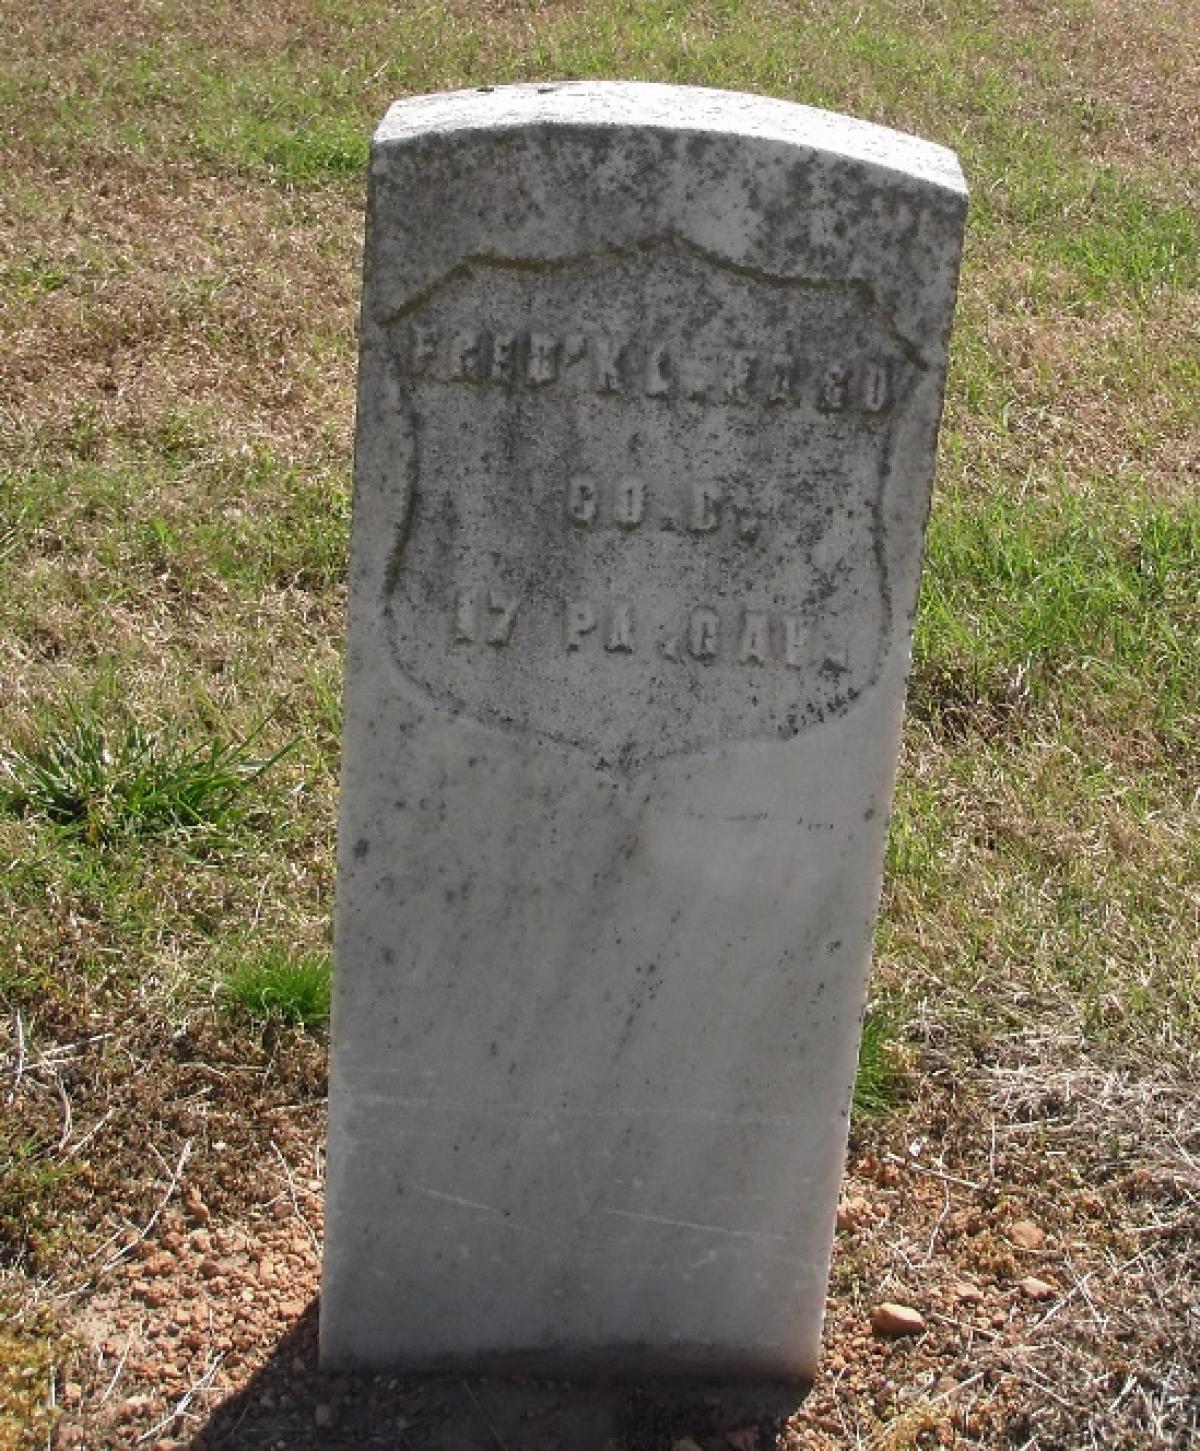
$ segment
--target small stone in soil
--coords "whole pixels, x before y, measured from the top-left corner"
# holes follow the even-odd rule
[[[893,1302],[883,1302],[873,1310],[871,1320],[872,1328],[877,1335],[895,1337],[922,1334],[926,1328],[925,1318],[914,1308]]]
[[[1042,1246],[1046,1237],[1045,1232],[1033,1221],[1026,1219],[1014,1221],[1009,1231],[1009,1237],[1017,1247],[1029,1251],[1037,1250]]]
[[[837,1207],[836,1226],[839,1231],[852,1231],[857,1229],[870,1219],[870,1206],[863,1197],[854,1196],[842,1200]]]
[[[1045,1280],[1029,1275],[1020,1282],[1019,1289],[1027,1298],[1037,1301],[1053,1298],[1056,1293],[1055,1287]]]

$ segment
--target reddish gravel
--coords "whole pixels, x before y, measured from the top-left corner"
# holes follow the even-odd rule
[[[1077,1272],[1079,1250],[1070,1224],[1043,1228],[1006,1197],[985,1208],[974,1193],[916,1168],[866,1156],[856,1164],[843,1199],[821,1378],[810,1393],[717,1385],[590,1385],[522,1380],[329,1376],[319,1371],[315,1346],[322,1185],[292,1176],[288,1188],[239,1222],[217,1222],[194,1189],[161,1216],[154,1234],[134,1244],[74,1322],[81,1341],[53,1446],[97,1448],[147,1446],[151,1451],[392,1447],[429,1451],[586,1451],[765,1451],[770,1448],[1021,1445],[1056,1400],[1074,1412],[1068,1396],[1046,1380],[1046,1356],[1062,1361],[1058,1335],[1077,1337],[1088,1300],[1063,1288]],[[901,1281],[888,1242],[911,1257],[914,1245],[929,1247]],[[1040,1332],[1052,1317],[1060,1321],[1051,1337]],[[1030,1444],[1081,1444],[1047,1438]],[[1150,1438],[1139,1444],[1187,1444]]]
[[[1190,1447],[1200,1436],[1200,1290],[1192,1248],[1200,1235],[1200,1142],[1191,1083],[1073,1074],[1053,1083],[1001,1065],[980,1072],[975,1099],[930,1055],[911,1103],[858,1125],[841,1201],[820,1376],[810,1391],[694,1384],[593,1385],[489,1379],[325,1376],[317,1367],[316,1334],[323,1191],[324,1061],[321,1045],[299,1033],[256,1044],[199,1019],[168,1040],[153,1019],[125,1022],[120,1052],[93,1024],[66,1041],[85,1044],[71,1062],[72,1141],[88,1145],[76,1176],[64,1185],[58,1237],[28,1238],[18,1249],[32,1271],[7,1282],[16,1325],[50,1317],[60,1345],[52,1375],[53,1427],[11,1444],[43,1448],[248,1448],[402,1448],[413,1451],[693,1451],[851,1447]],[[21,1087],[22,1121],[52,1135],[62,1102],[28,1070]]]

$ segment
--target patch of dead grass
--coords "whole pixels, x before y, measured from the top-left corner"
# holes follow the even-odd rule
[[[1127,164],[1146,164],[1191,174],[1192,195],[1200,182],[1194,171],[1200,164],[1200,134],[1196,122],[1200,93],[1196,57],[1200,44],[1200,13],[1190,0],[1154,0],[1133,6],[1120,0],[1093,0],[1092,22],[1080,21],[1066,33],[1074,35],[1083,94],[1118,111],[1113,123],[1097,139],[1106,156],[1119,155]]]
[[[9,453],[31,441],[54,462],[55,442],[77,433],[81,406],[103,458],[107,440],[153,438],[156,425],[183,410],[207,414],[206,429],[215,445],[229,449],[266,442],[287,457],[329,453],[331,420],[340,420],[333,448],[348,457],[357,283],[358,211],[350,197],[328,191],[283,198],[245,183],[204,177],[190,168],[157,169],[131,159],[98,178],[80,177],[67,197],[60,186],[30,188],[18,211],[9,204],[0,215],[0,246],[8,257],[51,256],[68,280],[54,292],[7,300],[9,343],[0,367],[5,441]]]
[[[1164,499],[1190,499],[1200,478],[1200,412],[1195,405],[1195,380],[1200,377],[1200,354],[1191,341],[1200,334],[1200,292],[1166,290],[1140,303],[1118,296],[1081,302],[1070,277],[1004,257],[996,248],[980,250],[963,284],[955,367],[951,371],[945,427],[963,437],[968,478],[983,493],[1002,480],[1012,480],[1025,495],[1057,491],[1066,480],[1072,488],[1117,497],[1131,488],[1148,489]]]

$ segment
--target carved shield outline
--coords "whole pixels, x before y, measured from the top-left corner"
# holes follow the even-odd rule
[[[407,467],[393,547],[389,556],[382,603],[392,658],[400,677],[417,698],[452,717],[465,717],[488,729],[585,755],[596,768],[627,778],[655,762],[674,756],[713,753],[739,741],[788,739],[845,710],[876,682],[893,615],[886,552],[879,522],[881,504],[893,473],[892,452],[900,414],[912,390],[912,378],[894,389],[894,405],[881,428],[875,495],[865,501],[873,516],[873,563],[878,584],[880,611],[874,658],[866,675],[851,689],[831,701],[828,711],[814,718],[792,717],[783,725],[741,729],[715,739],[703,734],[681,742],[630,742],[618,752],[606,752],[584,732],[567,733],[462,696],[421,677],[404,656],[395,600],[404,572],[404,553],[419,523],[421,443],[414,388],[407,386],[397,348],[388,346],[389,367],[406,411],[402,422]],[[537,261],[477,253],[468,254],[380,320],[391,341],[398,326],[409,321],[459,279],[473,279],[485,271],[560,273],[608,262],[626,262],[675,251],[724,273],[799,292],[842,290],[856,299],[864,314],[887,338],[902,362],[923,373],[927,367],[916,348],[898,332],[866,283],[854,278],[838,284],[744,268],[683,238],[673,235],[647,238],[635,248],[615,247]]]

